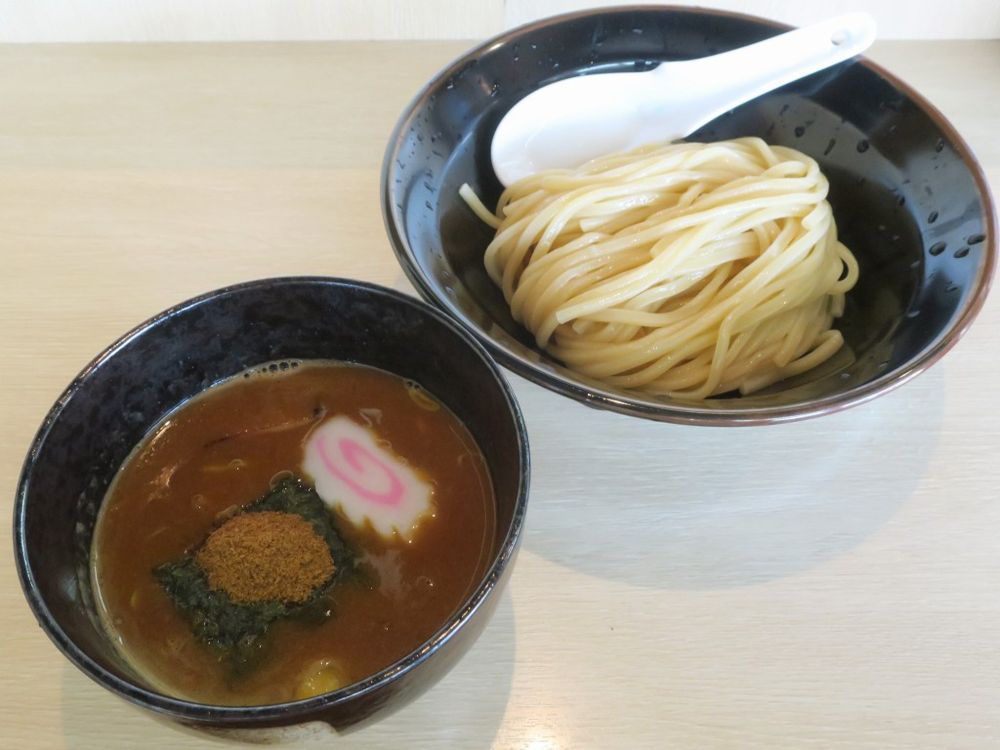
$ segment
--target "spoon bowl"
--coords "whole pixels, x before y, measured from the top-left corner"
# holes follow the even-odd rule
[[[731,109],[776,88],[853,57],[868,48],[875,39],[875,21],[868,13],[850,13],[720,54],[693,60],[663,63],[648,72],[594,74],[565,79],[540,88],[517,103],[499,123],[491,144],[492,167],[505,186],[545,169],[574,168],[596,157],[649,144],[682,138]]]

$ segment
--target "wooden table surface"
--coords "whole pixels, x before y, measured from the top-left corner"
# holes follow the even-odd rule
[[[535,468],[525,538],[509,588],[484,636],[444,680],[407,708],[339,742],[341,748],[493,747],[544,750],[599,747],[943,749],[1000,747],[1000,451],[996,380],[1000,333],[1000,295],[994,295],[967,337],[939,364],[897,392],[844,413],[786,426],[732,430],[664,425],[593,411],[511,375],[530,433]],[[428,43],[41,46],[0,47],[0,324],[6,387],[0,388],[0,498],[8,518],[18,470],[31,437],[53,400],[90,357],[135,323],[178,301],[225,284],[271,275],[325,274],[355,277],[409,290],[384,235],[377,190],[382,151],[395,118],[424,80],[468,45]],[[201,748],[217,743],[146,716],[91,682],[64,659],[36,625],[21,595],[8,543],[0,551],[0,748]],[[995,186],[1000,185],[1000,42],[895,42],[876,44],[872,56],[934,100],[970,142]]]

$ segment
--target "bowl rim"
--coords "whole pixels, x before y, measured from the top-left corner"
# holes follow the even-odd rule
[[[983,205],[984,235],[982,257],[970,294],[950,327],[909,362],[874,379],[833,395],[794,404],[765,407],[705,409],[680,402],[655,404],[602,388],[596,381],[574,380],[549,370],[497,343],[459,310],[453,302],[435,292],[402,231],[402,212],[396,208],[397,195],[389,175],[414,112],[431,97],[440,82],[456,74],[472,60],[516,41],[525,34],[570,21],[611,14],[663,12],[722,17],[754,22],[781,32],[796,27],[750,14],[689,6],[632,4],[588,9],[546,17],[505,31],[464,52],[435,74],[406,105],[391,134],[383,157],[380,185],[383,220],[389,240],[404,273],[424,299],[446,311],[475,336],[506,368],[552,391],[592,407],[656,421],[709,426],[747,426],[788,422],[829,414],[870,401],[901,386],[935,364],[965,335],[983,306],[991,286],[997,263],[997,207],[983,168],[969,146],[943,113],[917,90],[863,54],[850,59],[872,71],[903,93],[937,125],[973,178]]]
[[[290,276],[259,279],[225,286],[178,303],[135,326],[101,351],[77,374],[48,411],[31,444],[20,473],[15,496],[13,524],[16,567],[22,590],[38,623],[61,652],[85,674],[99,684],[135,704],[189,724],[246,726],[271,726],[321,719],[323,711],[352,701],[396,681],[441,649],[472,617],[500,583],[520,544],[526,512],[531,469],[528,437],[521,410],[501,369],[474,336],[439,309],[410,295],[375,283],[337,277],[313,276]],[[499,388],[513,424],[520,466],[510,526],[499,544],[492,563],[460,605],[431,636],[394,663],[363,680],[335,691],[306,699],[254,706],[229,706],[201,703],[170,696],[114,675],[84,653],[64,631],[39,594],[34,572],[29,565],[25,533],[25,506],[37,454],[69,401],[85,386],[91,374],[140,335],[173,316],[213,300],[264,288],[273,289],[298,285],[318,286],[368,291],[396,303],[402,303],[440,323],[457,336],[480,359]]]

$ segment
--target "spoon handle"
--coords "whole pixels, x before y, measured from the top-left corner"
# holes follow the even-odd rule
[[[674,89],[670,99],[677,100],[677,86],[690,89],[689,101],[697,104],[697,112],[691,110],[687,134],[727,111],[764,93],[850,58],[868,48],[875,39],[876,24],[868,13],[849,13],[809,26],[784,33],[754,44],[701,59],[661,65],[653,74],[660,73],[669,87]]]

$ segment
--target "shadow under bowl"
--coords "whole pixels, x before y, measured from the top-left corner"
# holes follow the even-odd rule
[[[18,486],[14,518],[15,554],[23,590],[40,625],[69,660],[101,685],[133,703],[190,725],[231,729],[278,727],[321,721],[339,729],[359,724],[413,699],[441,677],[474,642],[494,610],[520,540],[527,500],[529,465],[527,438],[518,406],[499,369],[471,336],[440,312],[399,292],[355,281],[321,278],[287,278],[258,281],[218,290],[179,305],[140,325],[103,352],[77,376],[47,415],[29,451]],[[491,474],[497,506],[497,529],[492,563],[471,594],[429,640],[380,673],[338,691],[302,701],[251,707],[215,706],[181,700],[155,690],[121,658],[99,621],[91,588],[89,558],[95,522],[109,484],[132,449],[164,415],[213,384],[258,365],[290,359],[335,359],[373,366],[416,381],[442,401],[466,425],[482,450]]]
[[[747,397],[718,397],[696,404],[617,388],[577,374],[538,348],[529,333],[514,321],[500,291],[487,276],[481,258],[494,232],[474,215],[457,193],[466,182],[492,207],[502,192],[490,162],[490,141],[500,119],[521,98],[551,81],[583,74],[651,69],[662,61],[691,59],[722,52],[770,37],[788,27],[749,16],[696,9],[634,6],[581,12],[543,20],[500,35],[464,55],[437,75],[406,108],[388,145],[382,175],[383,212],[389,237],[408,277],[424,297],[440,306],[473,332],[503,364],[532,381],[592,406],[662,421],[730,425],[784,421],[820,415],[866,401],[907,381],[939,359],[969,326],[985,299],[996,260],[996,214],[986,179],[968,147],[942,114],[911,88],[869,60],[856,58],[788,85],[738,107],[693,134],[689,140],[713,141],[748,136],[799,149],[817,160],[830,182],[830,198],[841,239],[859,259],[860,278],[837,325],[848,344],[825,365]]]

